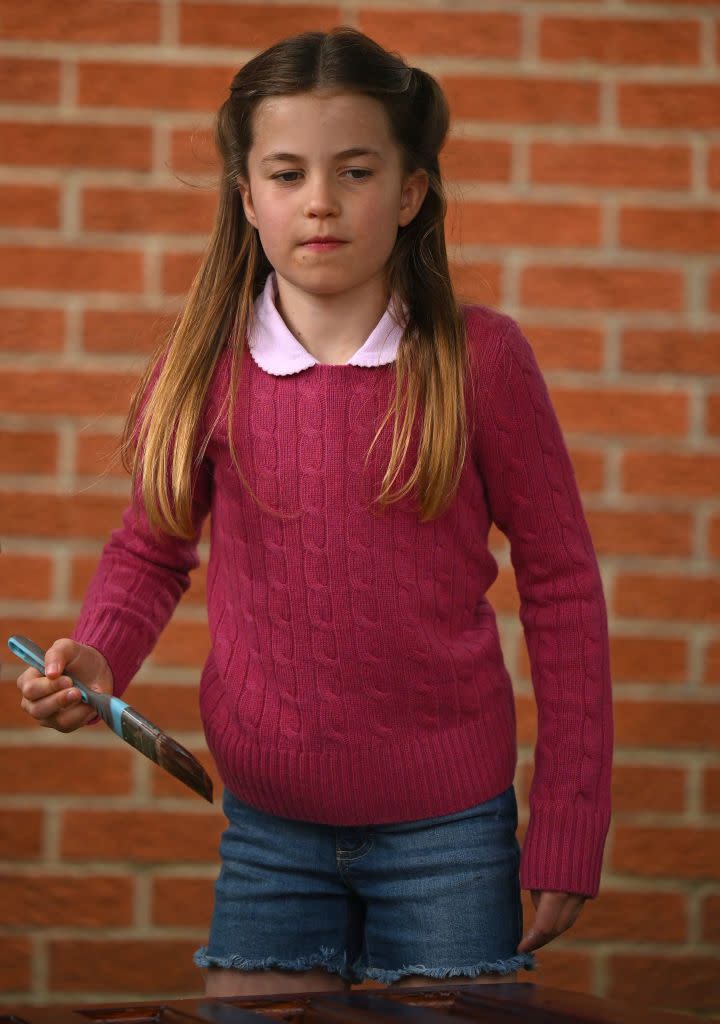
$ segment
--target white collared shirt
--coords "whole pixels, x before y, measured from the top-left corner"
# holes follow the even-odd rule
[[[260,368],[271,374],[282,376],[296,373],[320,363],[297,339],[285,323],[276,306],[277,285],[275,272],[271,271],[263,289],[254,302],[255,318],[248,335],[248,344],[253,358]],[[395,306],[391,300],[385,312],[367,339],[348,361],[347,365],[375,367],[395,361],[404,326],[394,316]]]

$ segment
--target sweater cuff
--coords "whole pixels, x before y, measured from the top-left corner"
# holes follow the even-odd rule
[[[105,657],[113,677],[113,695],[118,697],[122,695],[141,666],[152,645],[152,640],[148,637],[148,650],[133,637],[133,642],[129,642],[127,617],[119,609],[105,608],[99,611],[81,617],[70,637],[77,642],[94,648]],[[142,636],[142,631],[138,625],[138,634]]]
[[[537,805],[532,810],[523,844],[520,875],[522,889],[574,893],[594,899],[599,890],[604,846],[610,821],[610,814],[599,813],[597,807],[588,802],[578,801],[576,805],[565,806],[553,804]]]

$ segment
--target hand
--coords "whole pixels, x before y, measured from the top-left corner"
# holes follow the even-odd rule
[[[42,725],[66,733],[73,731],[90,722],[96,715],[95,710],[81,700],[79,689],[72,687],[70,679],[62,674],[65,669],[90,689],[100,692],[113,693],[113,676],[106,659],[95,648],[77,643],[69,638],[63,638],[54,642],[45,654],[45,676],[33,668],[28,668],[18,677],[17,684],[22,694],[21,708]]]
[[[531,890],[531,897],[536,910],[534,921],[517,948],[518,953],[530,952],[550,942],[572,926],[577,918],[587,897],[578,894],[549,891]]]

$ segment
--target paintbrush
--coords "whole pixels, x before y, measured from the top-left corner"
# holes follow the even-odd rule
[[[165,732],[153,724],[120,698],[91,690],[70,675],[72,685],[80,692],[82,701],[95,709],[98,714],[114,733],[207,800],[213,802],[213,782],[197,759]],[[7,639],[11,652],[45,676],[44,650],[26,637],[15,635]]]

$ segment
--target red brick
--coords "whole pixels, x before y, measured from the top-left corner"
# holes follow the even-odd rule
[[[720,639],[709,643],[706,654],[705,667],[703,682],[711,684],[720,684]]]
[[[720,943],[720,892],[715,892],[708,895],[703,902],[703,941],[717,944]]]
[[[326,31],[342,21],[338,8],[304,5],[274,5],[270,7],[250,4],[234,5],[206,3],[182,3],[180,7],[179,32],[181,44],[230,47],[235,46],[245,49],[265,48],[285,37],[308,30],[317,31]]]
[[[602,330],[590,327],[557,325],[531,325],[523,322],[524,330],[531,343],[543,371],[569,369],[590,371],[601,370],[604,362],[604,342]]]
[[[605,457],[604,452],[571,448],[570,454],[579,488],[583,494],[602,491],[605,485]]]
[[[214,878],[202,878],[172,876],[153,879],[151,894],[151,919],[154,925],[177,927],[206,927],[212,913],[214,893]]]
[[[171,167],[174,172],[191,172],[216,175],[220,169],[220,159],[216,150],[211,130],[203,130],[197,128],[192,130],[178,129],[173,130],[170,135]]]
[[[60,189],[54,185],[36,185],[2,184],[0,188],[0,227],[58,228],[60,223]]]
[[[133,880],[126,876],[88,876],[81,878],[65,875],[11,874],[4,872],[0,877],[0,925],[7,927],[68,927],[101,928],[131,925],[133,916]]]
[[[685,894],[664,892],[661,899],[657,892],[651,890],[642,892],[614,891],[604,885],[600,898],[587,901],[569,936],[574,940],[662,943],[683,942],[687,940],[687,925]]]
[[[692,541],[693,519],[689,513],[630,511],[614,509],[587,509],[586,513],[590,530],[596,550],[601,554],[635,555],[690,556],[692,552]]]
[[[591,953],[571,951],[566,947],[562,937],[536,951],[537,970],[531,975],[525,976],[525,972],[520,972],[519,981],[533,978],[531,983],[575,992],[588,993],[592,992],[593,976],[593,958]],[[527,931],[534,915],[531,903],[525,914],[525,933]],[[567,934],[572,937],[572,931]]]
[[[191,622],[176,618],[164,630],[151,656],[153,665],[201,668],[205,661],[210,647],[208,627],[206,621]]]
[[[709,305],[711,310],[716,311],[720,311],[720,270],[710,274],[708,278]]]
[[[32,970],[32,949],[29,939],[19,936],[8,935],[0,937],[0,992],[29,992],[31,984]]]
[[[500,58],[519,57],[521,45],[521,20],[516,14],[484,13],[478,11],[462,12],[449,10],[435,11],[413,10],[411,19],[405,10],[366,10],[359,11],[359,28],[388,49],[400,51],[404,54],[466,56],[476,58]]]
[[[542,202],[464,201],[460,207],[455,203],[450,204],[446,231],[448,243],[453,244],[515,245],[553,247],[598,246],[601,238],[600,207],[595,205],[588,205]]]
[[[689,189],[691,181],[691,153],[687,146],[636,145],[616,143],[567,143],[550,141],[533,143],[530,149],[530,176],[532,181],[545,184],[575,184],[602,188]]]
[[[61,618],[37,617],[25,614],[14,614],[11,618],[6,615],[0,616],[0,636],[8,636],[14,633],[30,637],[42,647],[47,648],[57,639],[61,637],[70,637],[75,621],[71,618]],[[14,658],[8,658],[1,667],[9,668],[12,664],[11,673],[7,676],[15,681],[17,677],[26,667],[23,662]],[[20,696],[18,691],[13,689],[7,690],[0,686],[0,695],[11,692],[12,704],[19,702]],[[28,727],[28,716],[22,712],[22,720],[24,727]]]
[[[107,434],[93,434],[79,433],[77,437],[76,450],[76,473],[81,476],[94,476],[96,484],[108,477],[114,480],[124,478],[129,481],[129,476],[124,469],[118,453],[119,441],[119,433]]]
[[[116,107],[161,110],[214,111],[225,101],[232,79],[239,68],[183,64],[94,62],[78,63],[78,102],[80,106]]]
[[[685,300],[684,276],[681,271],[607,267],[548,266],[544,264],[525,267],[520,276],[522,305],[541,308],[617,310],[654,310],[677,311],[683,308]]]
[[[440,154],[440,165],[443,178],[448,181],[510,182],[512,170],[512,147],[510,143],[501,140],[466,138],[451,136]]]
[[[53,122],[0,122],[0,146],[5,164],[12,165],[73,168],[77,167],[140,170],[150,170],[152,165],[152,132],[150,126],[61,123]]]
[[[720,374],[720,331],[629,329],[623,333],[621,363],[623,370],[640,372],[690,374]]]
[[[0,430],[0,473],[37,475],[38,474],[53,474],[57,471],[58,437],[55,432],[43,431],[26,431]]]
[[[85,311],[82,324],[83,347],[86,351],[102,353],[149,353],[169,334],[175,319],[173,315],[160,312],[139,311],[99,310],[94,309]]]
[[[162,264],[162,291],[168,295],[185,295],[200,267],[202,257],[199,252],[184,253],[173,251],[163,253]]]
[[[711,188],[715,190],[720,189],[720,147],[717,146],[710,149],[708,156],[708,182]]]
[[[18,288],[88,292],[104,291],[126,293],[143,291],[143,258],[140,252],[86,249],[65,247],[3,246],[0,250],[0,288]]]
[[[691,498],[714,497],[717,493],[717,481],[720,477],[720,455],[697,453],[678,454],[642,451],[624,451],[621,463],[622,487],[626,493],[670,497],[684,497]]]
[[[69,538],[95,538],[106,540],[111,530],[121,525],[121,515],[128,501],[116,496],[84,494],[65,495],[45,494],[29,493],[7,493],[3,495],[3,532],[8,536],[20,537]]]
[[[159,233],[200,233],[205,235],[211,230],[217,197],[209,192],[203,193],[186,189],[159,189],[89,188],[85,189],[82,198],[82,220],[84,229],[102,231]]]
[[[167,772],[158,767],[151,772],[151,790],[153,796],[162,797],[169,797],[196,802],[198,798],[191,789]],[[194,746],[189,748],[191,753],[199,760],[212,780],[214,794],[218,795],[222,789],[222,781],[212,757],[206,748],[198,748]]]
[[[71,740],[65,738],[61,746],[38,744],[33,746],[0,748],[0,793],[15,794],[72,795],[127,795],[132,790],[131,764],[132,750],[108,733],[108,749],[72,747]],[[34,725],[28,717],[28,726]],[[21,696],[17,690],[17,700]]]
[[[710,518],[708,536],[708,550],[712,558],[720,558],[720,515],[716,515]]]
[[[455,293],[459,301],[472,304],[477,303],[489,305],[493,305],[497,302],[502,291],[502,267],[497,263],[488,263],[468,262],[450,264],[451,279]]]
[[[199,943],[190,940],[168,939],[88,940],[74,938],[70,939],[54,939],[48,942],[49,970],[48,986],[51,992],[80,992],[84,991],[152,994],[156,992],[175,994],[200,994],[203,987],[200,975],[192,960],[192,955]]]
[[[625,208],[620,211],[620,241],[624,248],[687,252],[714,252],[720,250],[720,212],[708,208],[675,210],[669,209],[653,209]]]
[[[0,56],[0,102],[18,104],[41,104],[54,103],[59,100],[60,86],[60,62],[53,60],[38,60]]]
[[[20,860],[33,859],[39,857],[42,851],[43,837],[43,812],[38,809],[21,809],[0,809],[0,857],[4,860]]]
[[[685,809],[685,795],[687,772],[683,769],[644,764],[620,764],[616,762],[613,766],[612,806],[614,814],[651,812],[660,813],[682,813]]]
[[[664,131],[675,129],[686,130],[714,130],[720,126],[720,84],[682,84],[626,83],[618,85],[618,116],[620,125],[625,128],[658,128]]]
[[[720,995],[717,979],[720,975],[720,957],[694,951],[670,955],[653,953],[644,955],[627,953],[609,955],[607,997],[658,1009],[680,1008],[684,1010],[717,1009]]]
[[[684,637],[648,636],[624,635],[613,633],[610,638],[612,675],[615,682],[662,683],[683,683],[688,681],[688,661],[687,642]]]
[[[715,436],[720,435],[720,394],[712,394],[707,396],[706,401],[706,422],[707,434]]]
[[[704,828],[635,826],[616,824],[611,859],[613,871],[650,877],[693,879],[720,879],[720,829],[708,826]]]
[[[615,613],[624,616],[701,623],[720,622],[720,579],[710,576],[651,575],[626,573],[619,575],[616,581],[615,600]]]
[[[0,557],[0,570],[2,574],[2,592],[4,600],[49,600],[51,596],[51,585],[53,566],[52,560],[47,557],[16,554],[1,552]]]
[[[450,104],[452,119],[468,119],[486,122],[545,124],[596,124],[599,120],[600,88],[597,83],[579,81],[572,79],[550,79],[542,77],[515,77],[459,75],[437,76]]]
[[[190,732],[203,733],[199,710],[198,683],[173,684],[154,682],[142,682],[138,678],[124,696],[124,700],[140,710],[143,715],[172,734],[179,732]]]
[[[62,856],[69,860],[133,861],[138,863],[171,861],[180,859],[184,862],[216,862],[218,841],[224,820],[220,812],[187,813],[155,811],[119,811],[68,810],[62,815],[61,836]]]
[[[510,567],[501,566],[496,581],[492,584],[487,593],[490,602],[496,613],[518,615],[520,604],[514,572]]]
[[[37,309],[2,306],[0,310],[4,327],[0,338],[0,351],[15,352],[56,352],[62,350],[65,329],[63,311],[59,309]]]
[[[0,0],[0,16],[4,38],[15,40],[55,40],[61,42],[92,42],[151,43],[160,41],[160,4],[155,2],[113,0],[112,4],[104,0],[63,0],[62,7],[51,0],[34,0],[31,6],[19,4],[12,0]]]
[[[589,61],[606,64],[657,65],[664,67],[700,64],[700,27],[697,21],[642,20],[622,18],[558,17],[545,17],[541,22],[539,36],[539,51],[542,59],[564,61]]]
[[[74,370],[70,371],[18,370],[4,373],[4,386],[0,396],[0,411],[16,414],[25,413],[35,413],[40,408],[45,415],[125,414],[131,393],[138,379],[136,374]]]
[[[673,750],[679,749],[698,750],[720,750],[720,704],[682,701],[638,700],[624,700],[616,697],[614,703],[615,737],[617,747],[643,748],[664,747]]]
[[[596,432],[607,434],[634,434],[654,437],[663,436],[681,436],[686,433],[688,424],[688,400],[685,394],[666,394],[648,391],[640,391],[600,389],[569,389],[551,388],[553,403],[564,429],[569,431]]]
[[[709,813],[720,813],[720,767],[708,767],[705,772],[704,779],[704,797],[703,801],[705,810]]]

